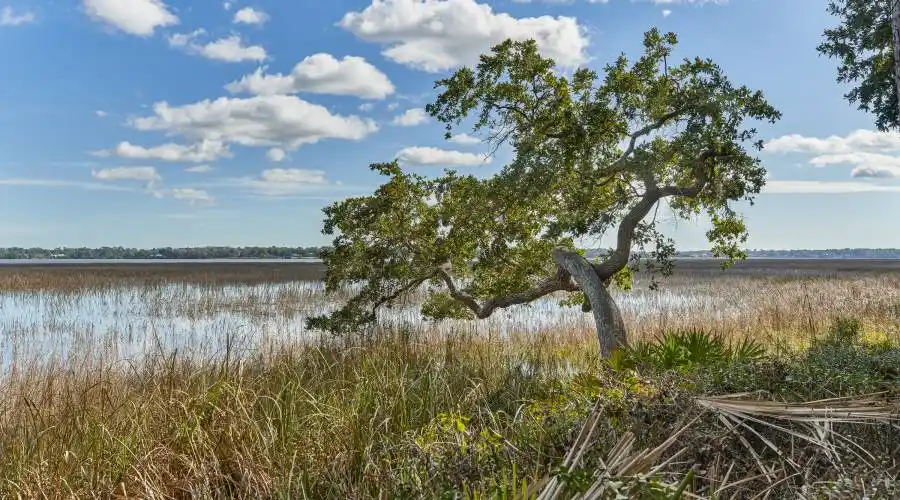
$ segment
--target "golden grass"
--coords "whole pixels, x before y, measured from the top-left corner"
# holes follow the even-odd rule
[[[213,277],[209,269],[153,272],[146,269],[81,271],[56,269],[0,273],[0,353],[4,354],[0,388],[0,498],[356,498],[434,495],[451,488],[481,488],[515,468],[518,479],[535,484],[561,462],[599,394],[611,419],[595,438],[604,457],[628,431],[637,435],[634,445],[655,447],[676,430],[677,418],[701,410],[676,397],[671,404],[659,399],[670,390],[664,381],[623,382],[618,376],[602,375],[591,318],[577,309],[560,310],[552,302],[505,311],[484,322],[421,323],[412,307],[384,313],[382,335],[371,341],[319,337],[303,330],[302,317],[334,306],[315,282],[262,278],[269,270],[240,271],[235,268]],[[633,339],[648,339],[671,330],[696,329],[761,340],[774,350],[807,345],[838,316],[863,319],[865,341],[900,341],[900,273],[840,272],[794,276],[747,272],[722,275],[706,270],[675,275],[660,292],[637,290],[617,297]],[[658,419],[634,428],[642,411]]]

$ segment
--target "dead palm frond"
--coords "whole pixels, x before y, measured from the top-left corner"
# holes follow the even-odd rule
[[[646,449],[634,452],[635,436],[630,432],[624,433],[607,455],[606,460],[600,460],[600,468],[595,474],[595,480],[585,492],[568,497],[574,500],[597,500],[606,497],[609,492],[606,488],[615,482],[640,476],[654,476],[664,467],[686,450],[678,450],[661,463],[658,463],[664,454],[674,445],[677,440],[700,416],[682,426],[665,441],[653,449]],[[573,470],[578,468],[585,453],[588,449],[602,415],[601,401],[598,402],[574,443],[565,456],[561,468],[567,470]],[[545,480],[545,485],[536,500],[554,500],[560,498],[567,491],[557,475]],[[678,491],[682,491],[690,479],[690,475],[679,485],[671,487]]]
[[[728,484],[731,468],[716,493],[716,498],[725,490],[746,482],[763,479],[769,483],[770,490],[799,474],[805,468],[775,444],[775,437],[750,424],[755,424],[807,442],[820,451],[834,466],[841,468],[843,454],[848,452],[867,463],[874,458],[871,453],[847,436],[835,431],[834,424],[856,424],[889,423],[895,426],[900,419],[900,399],[890,397],[887,392],[798,403],[783,403],[749,398],[750,394],[739,394],[695,399],[704,410],[714,412],[728,430],[734,433],[753,458],[762,473],[750,478],[738,478]],[[656,448],[634,452],[635,437],[630,431],[621,437],[594,474],[595,482],[584,492],[567,498],[582,500],[598,500],[609,495],[608,487],[632,477],[656,478],[663,469],[687,449],[681,448],[660,463],[661,458],[700,417],[702,413],[683,426]],[[579,467],[596,431],[602,415],[602,408],[599,401],[564,458],[561,469],[571,471]],[[757,438],[797,472],[790,473],[766,465],[761,454],[750,444],[750,436]],[[558,476],[547,478],[537,500],[554,500],[563,497],[567,489]],[[677,495],[696,496],[683,490],[692,477],[690,471],[678,485],[668,485]]]
[[[887,398],[891,393],[886,391],[862,395],[834,398],[798,403],[786,403],[736,398],[732,395],[702,398],[695,400],[702,406],[721,412],[759,417],[770,417],[780,420],[799,422],[820,421],[852,423],[864,423],[876,421],[900,421],[900,398]]]
[[[819,452],[818,457],[825,457],[833,467],[844,473],[844,455],[850,453],[863,463],[874,467],[875,458],[872,453],[845,434],[835,431],[835,424],[862,424],[887,423],[896,426],[895,422],[900,421],[900,399],[890,397],[888,391],[857,396],[834,398],[798,403],[787,403],[735,398],[734,395],[702,398],[696,400],[701,407],[715,412],[722,423],[734,433],[753,458],[772,488],[808,468],[776,445],[773,441],[774,437],[767,437],[761,428],[772,430],[803,441],[811,445]],[[792,474],[782,471],[779,475],[773,467],[767,467],[749,441],[739,430],[743,430],[756,437],[796,472]],[[734,485],[726,485],[723,489]]]
[[[864,461],[874,458],[869,452],[848,437],[834,430],[834,424],[857,424],[890,423],[900,421],[900,399],[887,399],[888,391],[870,394],[798,403],[784,403],[724,397],[697,398],[697,402],[703,407],[715,411],[727,426],[733,429],[737,427],[746,429],[779,455],[784,456],[780,449],[749,424],[755,423],[805,441],[821,449],[834,465],[841,465],[841,451],[847,451]],[[801,467],[786,456],[789,464],[797,468]],[[787,425],[792,423],[799,424],[800,431]]]

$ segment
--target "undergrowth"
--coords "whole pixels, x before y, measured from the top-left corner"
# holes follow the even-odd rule
[[[573,340],[488,341],[454,337],[440,341],[415,339],[400,333],[351,346],[321,345],[295,348],[249,361],[204,363],[163,354],[130,370],[50,371],[21,374],[5,382],[0,405],[0,498],[103,498],[533,498],[552,476],[562,484],[565,498],[587,490],[624,436],[633,436],[635,447],[655,447],[693,421],[677,438],[678,458],[651,473],[607,480],[601,498],[748,498],[761,491],[770,491],[770,498],[890,497],[896,495],[900,433],[891,423],[856,426],[835,423],[832,431],[853,440],[867,455],[850,453],[838,464],[790,435],[760,427],[757,434],[729,429],[720,416],[697,404],[697,397],[751,392],[762,400],[793,402],[898,390],[900,347],[891,341],[874,344],[862,340],[858,321],[839,320],[805,350],[773,353],[763,344],[750,340],[736,341],[705,331],[672,332],[622,351],[606,363],[598,358],[591,339]],[[567,470],[562,461],[595,406],[598,423],[579,467]]]

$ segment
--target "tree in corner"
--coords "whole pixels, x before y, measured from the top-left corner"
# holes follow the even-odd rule
[[[900,4],[895,0],[830,0],[826,11],[840,19],[840,25],[824,31],[824,40],[817,48],[819,53],[840,61],[837,71],[837,82],[855,84],[844,97],[862,111],[874,114],[877,130],[884,131],[900,128],[900,108],[898,104],[900,73],[900,52],[893,49],[900,44]]]
[[[425,318],[486,318],[500,309],[530,302],[557,292],[569,293],[567,301],[593,313],[603,356],[627,342],[623,321],[607,287],[613,282],[629,288],[634,271],[642,269],[667,276],[671,271],[675,243],[660,232],[655,212],[665,198],[676,216],[685,219],[705,212],[713,223],[707,235],[715,255],[725,258],[725,266],[746,255],[740,247],[748,233],[732,202],[752,199],[764,185],[766,171],[747,148],[762,149],[756,130],[744,121],[775,122],[780,116],[759,91],[733,85],[713,61],[697,58],[669,67],[666,62],[677,43],[675,34],[662,34],[655,29],[645,33],[643,56],[632,62],[623,55],[604,68],[603,77],[588,69],[578,69],[568,79],[554,70],[554,61],[541,56],[534,41],[504,41],[482,56],[477,68],[463,68],[435,84],[442,91],[426,112],[447,126],[447,138],[466,118],[474,121],[473,131],[493,147],[510,146],[513,158],[497,175],[484,179],[449,171],[434,179],[403,171],[396,161],[370,166],[388,179],[370,196],[349,198],[325,208],[324,234],[337,235],[323,258],[327,266],[326,291],[333,293],[355,283],[358,291],[337,312],[308,319],[308,326],[340,334],[351,333],[375,321],[377,309],[391,306],[410,292],[424,287],[428,294],[420,310]],[[616,247],[591,263],[575,245],[615,230]]]

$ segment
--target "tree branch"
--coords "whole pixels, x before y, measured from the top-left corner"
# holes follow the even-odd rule
[[[412,290],[419,287],[421,285],[426,281],[435,277],[438,273],[436,272],[413,280],[393,293],[382,298],[374,302],[371,308],[373,315],[377,309],[384,305],[389,303]]]
[[[479,304],[478,299],[458,288],[450,273],[449,262],[439,269],[438,274],[447,287],[451,297],[463,304],[473,312],[478,319],[488,318],[497,309],[501,309],[520,304],[528,303],[557,291],[565,291],[574,292],[580,289],[566,269],[558,267],[556,275],[544,279],[529,289],[491,298]]]
[[[699,156],[695,170],[696,180],[693,185],[686,187],[671,185],[660,188],[651,179],[647,179],[646,191],[640,201],[631,208],[621,221],[617,235],[617,245],[611,256],[601,263],[594,265],[594,270],[602,280],[607,280],[626,266],[630,257],[635,231],[640,222],[646,217],[657,202],[666,197],[672,196],[697,197],[708,182],[708,176],[703,164],[710,159],[720,158],[715,152],[708,150]]]
[[[688,108],[678,108],[668,113],[667,113],[654,122],[646,125],[629,135],[629,143],[625,151],[619,157],[598,173],[599,176],[604,176],[622,172],[627,168],[626,161],[630,155],[635,151],[637,140],[663,127],[669,121],[685,112]]]

